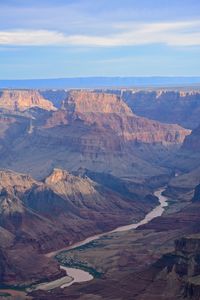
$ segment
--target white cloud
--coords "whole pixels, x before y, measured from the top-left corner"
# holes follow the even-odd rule
[[[31,46],[36,45],[34,46],[45,45],[51,45],[62,44],[66,42],[66,37],[61,33],[52,31],[44,30],[34,30],[36,31],[30,30],[16,30],[12,31],[0,31],[0,45],[12,45]]]
[[[200,21],[192,21],[190,22],[173,22],[169,23],[165,22],[161,23],[125,23],[113,24],[108,28],[108,32],[114,29],[114,33],[111,32],[104,35],[99,36],[79,34],[69,35],[57,31],[45,30],[24,30],[0,31],[0,45],[28,46],[59,45],[57,46],[66,45],[98,47],[110,47],[123,46],[140,45],[160,43],[172,46],[191,46],[200,45]]]

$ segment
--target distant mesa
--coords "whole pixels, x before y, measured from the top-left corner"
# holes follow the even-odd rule
[[[98,93],[94,91],[74,90],[73,92],[73,90],[68,93],[68,96],[63,104],[63,108],[69,111],[71,111],[75,113],[81,113],[85,114],[90,113],[104,113],[104,114],[108,113],[123,114],[132,116],[132,112],[131,110],[119,96],[113,94],[103,93]]]
[[[180,125],[186,128],[192,129],[196,128],[199,124],[200,116],[200,85],[198,89],[184,87],[180,88],[170,88],[152,89],[144,90],[146,89],[140,90],[123,90],[123,99],[136,114],[147,118],[170,124],[175,123]]]

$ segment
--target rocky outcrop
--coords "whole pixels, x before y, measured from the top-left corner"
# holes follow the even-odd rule
[[[175,244],[175,251],[172,255],[168,255],[164,256],[160,261],[164,262],[163,263],[163,268],[167,268],[168,272],[167,279],[168,283],[173,277],[178,282],[179,286],[179,295],[180,299],[189,299],[198,300],[200,293],[200,239],[199,235],[192,235],[194,236],[185,237],[176,241]],[[168,262],[166,259],[168,256]]]
[[[21,174],[14,172],[10,170],[0,170],[0,190],[5,189],[13,190],[16,194],[16,192],[24,193],[26,190],[31,188],[36,182],[35,180],[30,177],[30,176],[25,174]]]
[[[0,108],[13,111],[24,111],[33,107],[37,107],[41,108],[45,110],[56,110],[52,103],[44,98],[42,96],[39,92],[31,90],[4,90],[1,95],[0,98]]]

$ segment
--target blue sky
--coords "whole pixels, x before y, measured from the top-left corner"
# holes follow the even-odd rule
[[[0,79],[41,78],[70,77],[101,76],[200,76],[200,0],[194,0],[109,0],[5,0],[0,0]]]

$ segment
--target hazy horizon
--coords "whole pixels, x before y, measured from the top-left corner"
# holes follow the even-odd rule
[[[125,88],[179,88],[177,89],[186,88],[195,88],[199,89],[200,85],[200,77],[162,77],[148,76],[144,77],[139,77],[78,77],[54,78],[34,79],[0,80],[0,89],[71,89],[75,88],[79,89],[96,88],[110,88],[114,89]]]

